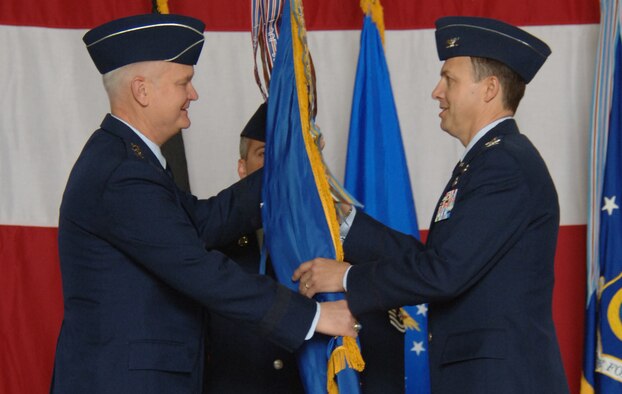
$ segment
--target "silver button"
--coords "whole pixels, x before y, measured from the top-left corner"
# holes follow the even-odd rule
[[[432,334],[430,331],[428,334],[428,342],[431,343],[432,341]]]
[[[277,359],[273,361],[273,366],[275,370],[280,370],[282,369],[284,365],[283,366],[283,361],[279,359]]]

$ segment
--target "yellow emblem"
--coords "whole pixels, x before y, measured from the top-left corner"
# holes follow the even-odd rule
[[[142,153],[141,149],[137,144],[133,143],[131,143],[131,147],[135,155],[140,158],[143,159],[144,157]]]
[[[446,42],[446,49],[451,48],[457,47],[459,45],[458,42],[460,39],[460,37],[452,37],[454,38],[449,38]]]

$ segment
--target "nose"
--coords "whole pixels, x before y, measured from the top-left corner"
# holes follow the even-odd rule
[[[439,80],[439,81],[431,93],[431,98],[435,100],[440,100],[442,92],[441,86],[442,82],[442,80]]]
[[[192,83],[189,83],[188,86],[189,90],[188,94],[189,100],[194,101],[198,100],[199,97],[197,92]]]

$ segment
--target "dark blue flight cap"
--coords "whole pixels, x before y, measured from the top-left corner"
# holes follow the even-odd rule
[[[100,73],[103,74],[129,64],[145,61],[169,61],[189,65],[196,65],[204,42],[204,23],[197,19],[180,15],[154,13],[127,17],[111,21],[88,31],[83,38],[89,53]]]
[[[249,138],[263,142],[265,142],[266,115],[267,111],[267,103],[263,102],[258,108],[254,114],[247,123],[239,136]]]
[[[530,82],[552,51],[547,44],[523,30],[498,20],[478,17],[465,17],[451,16],[441,18],[436,21],[436,39],[437,49],[440,60],[444,60],[454,57],[465,56],[489,58],[502,62],[522,77],[526,83]]]

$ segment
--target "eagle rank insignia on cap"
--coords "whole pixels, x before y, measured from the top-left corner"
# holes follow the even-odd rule
[[[455,37],[447,39],[446,44],[446,49],[457,47],[459,45],[458,42],[460,39],[460,37]]]

